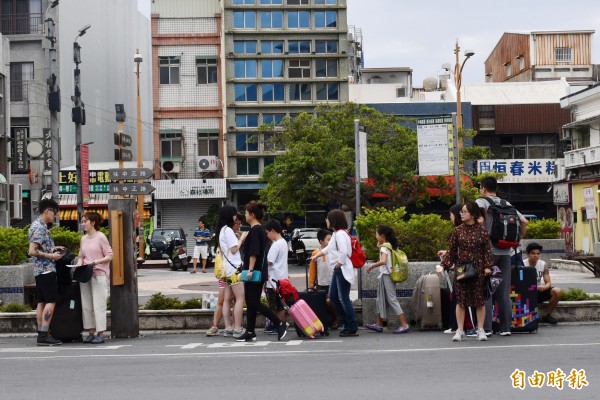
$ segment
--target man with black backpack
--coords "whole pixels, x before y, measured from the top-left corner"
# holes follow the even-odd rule
[[[485,225],[488,231],[492,245],[491,249],[495,265],[502,271],[502,281],[492,298],[486,301],[486,319],[484,325],[487,334],[491,334],[492,324],[492,308],[493,300],[497,300],[499,308],[499,314],[500,321],[499,332],[500,336],[511,336],[512,306],[510,296],[511,274],[511,249],[518,246],[520,240],[524,234],[528,223],[527,219],[508,202],[497,196],[497,180],[493,177],[486,177],[481,180],[479,190],[482,197],[476,200],[478,204],[485,212]]]

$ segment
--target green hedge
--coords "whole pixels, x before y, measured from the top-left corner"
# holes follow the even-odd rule
[[[0,265],[19,265],[27,259],[28,243],[28,235],[26,230],[22,228],[0,227]]]
[[[560,222],[554,219],[541,219],[539,220],[532,220],[528,223],[524,238],[529,239],[560,239],[561,226]]]
[[[364,209],[362,214],[356,219],[356,228],[368,259],[378,260],[378,250],[375,235],[376,226],[382,224],[387,225],[394,229],[398,238],[399,246],[407,255],[409,261],[433,261],[438,260],[437,252],[442,249],[446,249],[448,244],[448,238],[452,230],[451,221],[442,219],[438,214],[414,214],[406,221],[406,212],[404,206],[393,210],[383,208],[369,209]]]

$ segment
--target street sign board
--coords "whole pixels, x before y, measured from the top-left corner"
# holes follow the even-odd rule
[[[130,150],[122,149],[115,149],[115,160],[118,161],[133,161],[132,153]]]
[[[120,169],[109,169],[109,176],[112,181],[120,180],[151,179],[154,175],[153,171],[148,168],[124,168]]]
[[[110,192],[110,195],[144,195],[152,193],[156,189],[151,184],[147,183],[111,183],[109,188]]]
[[[124,133],[120,133],[120,144],[125,147],[130,147],[132,144],[132,138],[131,136]]]

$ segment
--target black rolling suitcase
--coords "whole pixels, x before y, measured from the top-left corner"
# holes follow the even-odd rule
[[[83,321],[82,314],[81,297],[79,283],[75,282],[71,284],[59,287],[59,300],[57,301],[50,327],[50,331],[53,338],[60,340],[64,342],[82,341]]]
[[[313,311],[322,323],[324,327],[323,335],[328,336],[329,334],[328,330],[329,320],[326,301],[327,297],[327,293],[324,291],[317,291],[315,292],[299,292],[300,299],[304,300],[309,306]],[[304,336],[303,332],[296,326],[296,331],[299,337]]]
[[[511,271],[511,291],[512,315],[512,320],[511,333],[537,333],[538,325],[537,279],[537,275],[535,267],[517,267]]]

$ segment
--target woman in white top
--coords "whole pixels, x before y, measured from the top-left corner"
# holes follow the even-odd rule
[[[234,232],[233,228],[237,217],[237,209],[232,206],[225,206],[220,210],[217,231],[217,242],[223,258],[223,265],[226,271],[224,279],[225,283],[223,316],[225,321],[225,329],[224,336],[232,336],[236,339],[244,334],[245,331],[242,326],[244,295],[244,286],[239,278],[238,274],[241,269],[242,262],[239,250],[243,241],[243,236],[239,240]],[[233,298],[235,298],[235,303],[233,311],[233,328],[232,324],[230,310],[231,303]]]
[[[344,212],[338,209],[329,212],[326,219],[327,227],[333,230],[334,232],[328,245],[312,257],[310,261],[315,261],[323,255],[326,255],[330,264],[334,269],[330,285],[329,296],[335,307],[339,317],[338,322],[342,324],[343,328],[340,333],[340,337],[358,336],[358,326],[355,312],[350,299],[350,290],[355,281],[355,272],[350,257],[352,252],[351,245],[350,236],[347,230],[348,226]]]

